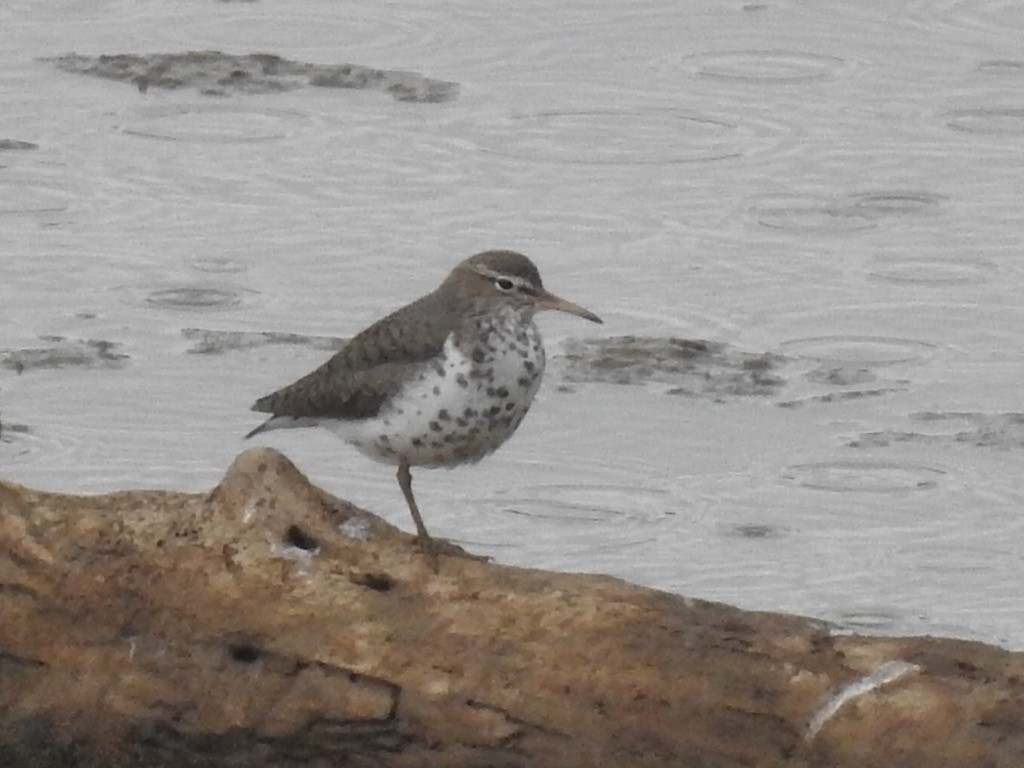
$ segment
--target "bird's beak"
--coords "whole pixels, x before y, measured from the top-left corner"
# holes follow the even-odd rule
[[[534,298],[534,303],[541,309],[556,310],[579,316],[595,323],[602,324],[603,322],[598,316],[586,309],[576,304],[561,298],[543,289],[538,292]]]

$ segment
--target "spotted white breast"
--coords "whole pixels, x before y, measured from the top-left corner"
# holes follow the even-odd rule
[[[376,417],[356,422],[325,422],[321,425],[330,429],[365,454],[379,461],[396,465],[402,460],[413,466],[437,467],[476,462],[493,452],[513,434],[525,416],[539,388],[545,365],[545,354],[539,331],[533,322],[507,323],[495,317],[495,325],[482,338],[488,339],[484,345],[465,350],[454,332],[446,339],[441,357],[423,364],[418,373],[384,406]]]

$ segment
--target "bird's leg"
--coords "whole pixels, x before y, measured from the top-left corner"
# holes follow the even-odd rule
[[[405,462],[401,462],[398,467],[397,476],[399,484],[415,523],[418,532],[417,539],[423,549],[428,562],[435,573],[438,569],[437,555],[432,540],[427,531],[419,512],[412,490],[410,466]]]
[[[397,475],[397,479],[413,518],[418,532],[418,539],[426,541],[430,539],[420,514],[412,492],[410,467],[407,463],[403,462],[399,464]]]

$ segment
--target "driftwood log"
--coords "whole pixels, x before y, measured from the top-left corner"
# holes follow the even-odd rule
[[[819,623],[796,617],[751,612],[640,588],[611,578],[530,571],[482,562],[450,551],[434,575],[406,534],[316,488],[282,455],[260,448],[240,454],[221,483],[206,495],[136,490],[91,497],[60,495],[0,482],[0,766],[530,766],[705,766],[886,766],[1024,766],[1024,656],[981,644],[929,638],[832,637]]]

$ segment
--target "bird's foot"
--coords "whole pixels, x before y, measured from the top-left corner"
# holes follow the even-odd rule
[[[452,558],[459,558],[481,562],[493,562],[493,558],[485,555],[478,555],[468,552],[458,545],[444,539],[438,539],[428,536],[417,535],[414,540],[415,544],[421,551],[425,561],[434,573],[439,573],[439,559],[441,555]]]
[[[439,570],[439,558],[436,546],[434,540],[428,536],[417,536],[415,540],[417,545],[422,552],[425,561],[429,568],[436,574]]]

